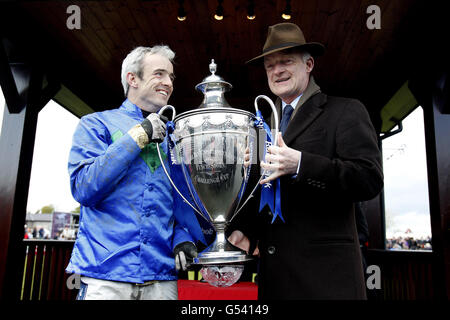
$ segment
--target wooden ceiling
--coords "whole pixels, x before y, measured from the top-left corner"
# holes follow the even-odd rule
[[[248,0],[223,0],[225,15],[222,21],[214,20],[213,15],[217,5],[217,0],[184,0],[187,19],[181,23],[176,17],[179,5],[179,0],[79,1],[48,1],[8,1],[2,4],[0,13],[2,33],[23,47],[29,59],[37,61],[56,75],[62,82],[95,110],[111,109],[118,106],[124,100],[120,79],[121,63],[128,52],[138,45],[150,46],[163,43],[169,45],[176,53],[176,74],[175,91],[170,101],[179,113],[199,106],[203,96],[193,87],[209,74],[208,65],[213,57],[218,65],[217,73],[235,87],[225,96],[232,106],[253,111],[253,99],[260,94],[270,95],[262,66],[245,66],[245,61],[259,54],[265,41],[268,26],[283,21],[281,14],[286,4],[284,0],[255,1],[256,20],[246,20]],[[308,41],[319,41],[327,47],[325,55],[317,59],[314,74],[317,81],[325,93],[358,98],[367,106],[375,123],[380,109],[404,82],[424,65],[420,62],[431,54],[425,48],[440,49],[439,32],[435,32],[437,17],[441,12],[439,8],[428,6],[427,1],[401,0],[380,1],[372,0],[292,0],[292,21],[301,27]],[[81,8],[81,30],[71,30],[65,26],[68,18],[67,7],[74,4]],[[366,25],[369,15],[366,11],[369,5],[378,5],[381,9],[381,29],[369,30]]]

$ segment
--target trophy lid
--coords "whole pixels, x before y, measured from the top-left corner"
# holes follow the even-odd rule
[[[224,80],[223,78],[215,74],[217,70],[217,65],[212,58],[209,68],[211,75],[207,76],[201,83],[197,84],[195,88],[200,91],[205,95],[204,99],[202,103],[199,107],[201,108],[214,107],[214,108],[221,107],[230,107],[230,106],[224,97],[224,93],[232,89],[232,85]]]

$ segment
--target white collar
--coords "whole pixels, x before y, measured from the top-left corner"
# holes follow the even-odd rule
[[[299,100],[303,94],[303,93],[301,94],[289,104],[289,105],[291,105],[294,110],[295,110],[295,109],[297,105]],[[285,103],[282,99],[282,111],[286,105],[288,105],[287,103]]]

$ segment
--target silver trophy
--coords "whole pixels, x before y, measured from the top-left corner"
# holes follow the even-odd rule
[[[174,165],[180,166],[186,186],[176,185],[171,178],[159,153],[163,168],[174,188],[188,205],[212,225],[216,233],[216,237],[212,244],[198,255],[194,260],[194,264],[204,266],[201,270],[204,279],[214,286],[228,286],[234,284],[241,276],[243,269],[243,263],[253,259],[251,255],[229,243],[225,235],[226,228],[254,193],[259,183],[253,189],[246,201],[242,200],[248,181],[251,165],[245,166],[244,161],[247,152],[250,157],[250,164],[254,162],[253,158],[256,154],[258,139],[258,129],[255,125],[255,115],[247,111],[232,108],[225,99],[224,93],[232,89],[232,85],[216,74],[217,65],[212,61],[209,66],[211,74],[195,87],[204,94],[204,99],[201,105],[197,109],[185,112],[176,116],[174,106],[166,106],[159,110],[161,114],[168,108],[172,109],[172,117],[175,128],[173,134],[175,145],[170,161]],[[279,123],[275,107],[270,99],[264,96],[258,96],[255,100],[255,107],[258,112],[257,101],[262,98],[268,101],[275,115],[275,123]],[[181,187],[190,194],[184,194],[180,191]],[[275,128],[275,135],[279,129]],[[262,176],[267,174],[263,172]]]

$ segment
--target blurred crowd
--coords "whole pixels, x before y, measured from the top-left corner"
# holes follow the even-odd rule
[[[50,239],[50,232],[48,229],[41,227],[33,227],[35,228],[27,227],[25,225],[24,238],[25,239]]]
[[[428,237],[416,239],[412,237],[408,236],[404,237],[400,236],[398,237],[393,237],[386,240],[386,249],[391,250],[432,250],[432,242],[431,237]]]
[[[65,240],[76,240],[77,231],[76,229],[72,229],[67,226],[61,230],[56,232],[52,239],[50,231],[46,228],[42,227],[35,227],[33,228],[25,226],[24,233],[24,239],[42,239]]]

